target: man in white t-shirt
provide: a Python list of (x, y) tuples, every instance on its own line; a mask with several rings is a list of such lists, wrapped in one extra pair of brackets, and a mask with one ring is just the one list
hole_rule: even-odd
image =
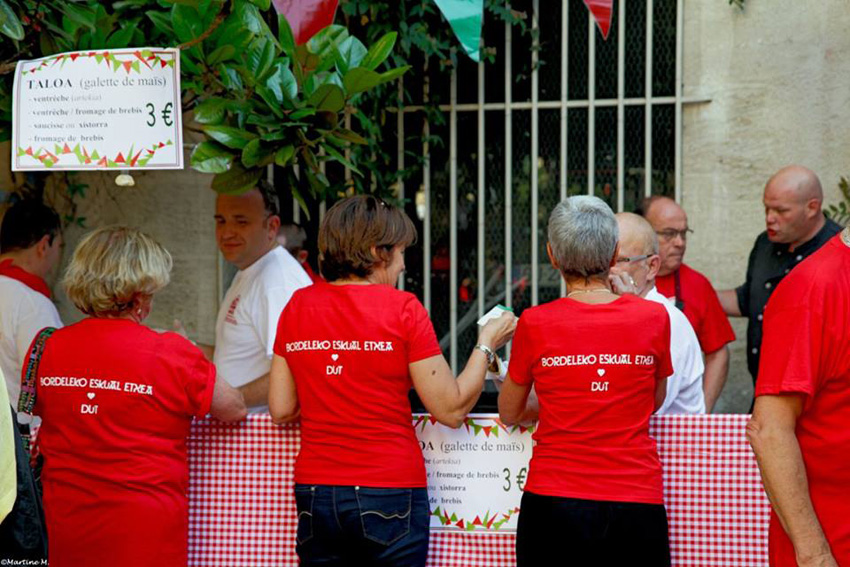
[(674, 373), (667, 381), (667, 393), (664, 403), (656, 414), (705, 414), (705, 403), (703, 387), (704, 366), (700, 344), (693, 328), (685, 315), (655, 289), (655, 278), (660, 267), (659, 247), (657, 237), (652, 227), (643, 217), (630, 213), (620, 213), (616, 215), (619, 227), (619, 255), (616, 266), (611, 269), (613, 275), (632, 279), (638, 296), (665, 305), (671, 320), (671, 355)]
[(39, 201), (26, 200), (17, 202), (6, 211), (0, 226), (0, 366), (4, 375), (10, 403), (16, 408), (19, 397), (23, 362), (32, 341), (37, 333), (45, 327), (62, 327), (62, 322), (51, 299), (51, 292), (44, 278), (59, 262), (62, 242), (59, 216), (54, 210)]
[(226, 381), (241, 391), (246, 403), (253, 412), (263, 411), (267, 407), (269, 374), (277, 325), (281, 312), (295, 291), (312, 283), (309, 277), (297, 261), (275, 240), (280, 224), (278, 200), (274, 188), (262, 181), (257, 187), (241, 195), (221, 195), (217, 196), (215, 218), (217, 244), (224, 258), (239, 269), (232, 282), (220, 306), (216, 326), (216, 343), (214, 347), (202, 347), (214, 362), (218, 372)]

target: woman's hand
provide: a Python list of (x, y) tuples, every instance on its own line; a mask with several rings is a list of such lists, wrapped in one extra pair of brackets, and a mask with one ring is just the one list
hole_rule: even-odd
[(484, 344), (494, 350), (500, 348), (511, 339), (515, 331), (518, 319), (511, 311), (505, 311), (497, 318), (489, 320), (484, 326), (479, 336), (479, 343)]

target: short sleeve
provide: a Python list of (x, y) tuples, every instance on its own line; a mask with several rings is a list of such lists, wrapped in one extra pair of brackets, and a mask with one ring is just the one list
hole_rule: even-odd
[(260, 343), (263, 347), (268, 358), (272, 358), (276, 332), (282, 312), (292, 296), (292, 290), (285, 287), (276, 287), (264, 290), (259, 302), (259, 309), (251, 315)]
[(27, 360), (33, 341), (39, 331), (47, 327), (62, 328), (62, 323), (56, 309), (50, 301), (40, 296), (37, 301), (33, 301), (29, 307), (21, 309), (22, 316), (17, 322), (14, 335), (19, 361)]
[(534, 345), (530, 338), (531, 329), (530, 329), (527, 316), (521, 316), (518, 322), (516, 330), (513, 338), (508, 373), (512, 381), (521, 385), (529, 385), (533, 380), (531, 370), (533, 365), (534, 353), (532, 349)]
[(174, 333), (166, 333), (162, 335), (165, 342), (160, 351), (161, 356), (166, 357), (165, 361), (172, 366), (173, 372), (177, 375), (183, 386), (182, 390), (185, 396), (183, 402), (183, 410), (188, 414), (193, 416), (202, 417), (209, 413), (211, 405), (216, 378), (216, 367), (206, 359), (200, 349), (193, 345), (186, 339)]
[(811, 399), (818, 387), (818, 377), (822, 375), (822, 364), (823, 318), (812, 302), (786, 301), (787, 293), (782, 294), (784, 285), (780, 284), (767, 306), (764, 321), (764, 333), (762, 342), (760, 363), (755, 396), (788, 393), (799, 393), (807, 395)]
[(286, 344), (289, 340), (287, 334), (287, 330), (294, 328), (288, 321), (292, 318), (292, 312), (295, 308), (295, 302), (290, 301), (280, 314), (277, 323), (275, 337), (273, 345), (273, 353), (282, 357), (286, 357)]
[(715, 352), (736, 338), (734, 332), (714, 290), (709, 285), (705, 294), (705, 309), (703, 318), (699, 329), (698, 336), (703, 351), (709, 354)]
[(406, 349), (409, 363), (411, 363), (442, 354), (434, 329), (427, 312), (424, 307), (414, 296), (405, 304), (403, 320), (406, 327), (405, 332), (407, 339)]
[(670, 318), (662, 306), (658, 305), (662, 310), (663, 317), (661, 318), (659, 339), (657, 352), (656, 375), (656, 380), (660, 381), (671, 376), (674, 372), (671, 355), (670, 340), (671, 342), (671, 327)]
[(759, 248), (759, 241), (757, 238), (749, 257), (745, 283), (737, 288), (735, 289), (737, 297), (739, 309), (742, 315), (746, 316), (749, 314), (750, 306), (750, 291), (752, 283), (755, 260), (758, 248)]

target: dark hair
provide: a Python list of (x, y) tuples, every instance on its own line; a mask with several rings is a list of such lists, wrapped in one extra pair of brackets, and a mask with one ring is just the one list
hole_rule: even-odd
[(278, 231), (278, 235), (285, 237), (285, 243), (284, 247), (293, 255), (295, 255), (302, 250), (307, 239), (307, 235), (305, 229), (297, 223), (282, 223)]
[(38, 243), (45, 235), (49, 236), (50, 245), (61, 229), (60, 219), (57, 212), (40, 201), (33, 199), (26, 199), (13, 204), (6, 212), (0, 226), (0, 253), (4, 253), (27, 249)]
[[(340, 200), (328, 210), (319, 229), (318, 241), (320, 270), (325, 279), (332, 281), (353, 276), (364, 278), (370, 275), (379, 261), (389, 262), (392, 249), (397, 246), (408, 247), (416, 241), (417, 232), (410, 218), (401, 210), (373, 196), (361, 195)], [(376, 248), (376, 256), (371, 253), (372, 247)]]
[(279, 197), (276, 189), (268, 182), (264, 180), (260, 180), (256, 186), (263, 199), (264, 209), (268, 215), (280, 216), (280, 210)]

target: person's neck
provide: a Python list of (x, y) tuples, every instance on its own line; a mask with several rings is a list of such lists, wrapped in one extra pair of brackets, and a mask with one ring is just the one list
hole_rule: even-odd
[(566, 286), (566, 293), (565, 297), (584, 303), (608, 303), (614, 295), (606, 275), (605, 277), (575, 278), (564, 278)]
[(814, 238), (826, 224), (826, 217), (821, 213), (819, 213), (817, 222), (809, 232), (805, 236), (789, 245), (789, 251), (792, 252), (797, 248)]
[(371, 275), (364, 278), (362, 277), (352, 275), (346, 278), (338, 279), (328, 283), (332, 285), (369, 285), (381, 283), (377, 281)]
[(273, 241), (268, 249), (266, 250), (260, 255), (247, 264), (242, 266), (237, 266), (239, 271), (243, 271), (249, 268), (254, 265), (271, 252), (280, 245), (275, 241)]
[(657, 277), (665, 277), (671, 275), (672, 275), (676, 272), (681, 268), (681, 263), (676, 269), (668, 270), (659, 270)]
[(43, 269), (42, 264), (31, 250), (23, 250), (0, 254), (0, 262), (7, 260), (12, 260), (13, 265), (24, 270), (29, 273), (44, 279), (46, 278), (46, 270)]
[(650, 280), (647, 280), (644, 286), (641, 290), (638, 290), (638, 297), (645, 298), (648, 294), (655, 286), (655, 280), (654, 278)]

